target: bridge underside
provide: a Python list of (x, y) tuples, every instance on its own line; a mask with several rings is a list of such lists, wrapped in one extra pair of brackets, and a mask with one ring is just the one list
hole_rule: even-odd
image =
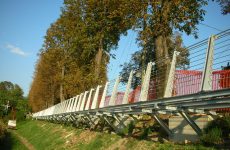
[(230, 89), (225, 89), (223, 90), (202, 92), (194, 94), (184, 96), (180, 96), (149, 101), (134, 103), (136, 104), (131, 104), (112, 106), (90, 110), (86, 110), (82, 111), (57, 114), (36, 117), (36, 119), (47, 120), (52, 122), (67, 123), (71, 123), (76, 125), (80, 124), (85, 126), (91, 128), (95, 127), (101, 121), (106, 122), (106, 125), (116, 132), (118, 132), (128, 125), (132, 121), (138, 122), (139, 118), (144, 114), (147, 114), (153, 118), (165, 131), (172, 138), (175, 131), (169, 128), (169, 124), (164, 122), (161, 116), (164, 115), (168, 118), (175, 116), (180, 116), (190, 125), (197, 135), (202, 135), (202, 131), (195, 121), (191, 116), (198, 115), (208, 115), (214, 118), (219, 114), (215, 112), (219, 109), (230, 108)]

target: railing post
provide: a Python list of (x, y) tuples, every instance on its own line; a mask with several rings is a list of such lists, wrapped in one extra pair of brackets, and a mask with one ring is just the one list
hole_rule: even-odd
[(117, 96), (117, 91), (120, 80), (120, 76), (119, 75), (115, 82), (111, 97), (109, 102), (109, 106), (115, 105), (115, 101)]
[(200, 91), (205, 91), (212, 90), (212, 74), (213, 70), (212, 67), (213, 63), (214, 47), (214, 42), (216, 38), (215, 34), (214, 36), (213, 34), (209, 39), (208, 43), (208, 47), (206, 53), (206, 58), (205, 65), (202, 76), (202, 80), (201, 84)]
[(86, 98), (88, 91), (85, 91), (82, 102), (80, 108), (81, 111), (84, 110), (84, 109)]
[(71, 106), (69, 112), (72, 112), (75, 101), (75, 97), (73, 97), (72, 100)]
[(147, 69), (145, 74), (143, 83), (141, 87), (141, 92), (140, 96), (139, 101), (147, 101), (149, 86), (149, 85), (151, 74), (152, 67), (154, 64), (153, 62), (149, 62), (147, 66)]
[(71, 98), (72, 100), (71, 99), (71, 104), (69, 110), (69, 112), (72, 112), (72, 109), (75, 101), (75, 97)]
[(99, 91), (101, 87), (101, 85), (98, 85), (96, 90), (92, 104), (91, 109), (99, 108), (98, 107), (98, 99)]
[(91, 89), (88, 97), (87, 102), (85, 109), (85, 110), (89, 110), (90, 103), (91, 101), (92, 93), (94, 90), (95, 89)]
[(83, 93), (81, 93), (80, 96), (79, 101), (78, 99), (77, 110), (75, 111), (79, 111), (80, 110), (81, 102), (82, 104)]
[(53, 114), (56, 114), (58, 108), (58, 104), (56, 104), (55, 106), (54, 104), (54, 109)]
[(70, 113), (73, 105), (74, 98), (72, 98), (74, 97), (70, 98), (70, 102), (69, 111)]
[(122, 104), (128, 104), (129, 91), (130, 91), (132, 80), (133, 74), (133, 70), (131, 70), (128, 81), (126, 88), (126, 89), (122, 102)]
[(65, 105), (65, 101), (60, 102), (62, 103), (61, 113), (64, 113)]
[(78, 95), (74, 97), (73, 100), (73, 105), (71, 109), (71, 112), (74, 112), (75, 110), (76, 105), (77, 103), (77, 99)]
[(70, 110), (72, 99), (71, 97), (68, 101), (67, 99), (68, 103), (66, 112), (69, 112)]
[(56, 113), (57, 114), (61, 113), (61, 103), (59, 103), (58, 106)]
[(50, 108), (52, 108), (51, 111), (50, 115), (53, 115), (54, 113), (54, 112), (56, 105), (55, 105)]
[(65, 99), (63, 102), (62, 100), (63, 105), (62, 109), (62, 113), (65, 113), (66, 103)]
[(75, 101), (73, 108), (74, 113), (76, 110), (77, 112), (77, 107), (79, 102), (80, 96), (81, 95), (77, 95)]
[(176, 66), (177, 56), (181, 53), (177, 51), (174, 51), (173, 57), (170, 69), (167, 83), (164, 95), (164, 97), (170, 97), (172, 96), (173, 86), (174, 79), (175, 75)]
[(104, 107), (105, 99), (106, 95), (109, 82), (106, 82), (103, 93), (101, 101), (99, 107), (100, 108)]
[(66, 113), (68, 108), (68, 100), (65, 100), (65, 108), (64, 113)]

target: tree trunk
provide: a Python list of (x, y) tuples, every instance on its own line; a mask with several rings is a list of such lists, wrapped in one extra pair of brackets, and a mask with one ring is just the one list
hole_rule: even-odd
[(95, 78), (98, 79), (100, 74), (101, 63), (102, 61), (103, 47), (103, 41), (101, 37), (99, 44), (98, 52), (97, 53), (95, 59), (95, 65), (96, 63), (95, 68)]
[(155, 53), (156, 57), (156, 61), (157, 75), (156, 74), (157, 80), (157, 98), (162, 98), (164, 95), (165, 87), (168, 79), (168, 75), (170, 67), (170, 58), (168, 56), (168, 49), (166, 41), (166, 37), (161, 35), (157, 37), (155, 41), (155, 45), (156, 49)]
[(14, 107), (12, 107), (11, 111), (12, 109), (12, 120), (16, 120), (16, 108)]
[(62, 81), (61, 79), (60, 90), (60, 101), (63, 102), (65, 98), (64, 97), (64, 91), (63, 93), (64, 90), (63, 83), (65, 72), (65, 66), (63, 66), (62, 69), (61, 77)]
[(55, 86), (53, 81), (52, 83), (51, 88), (51, 92), (52, 96), (51, 94), (51, 99), (52, 103), (51, 101), (52, 105), (55, 105)]

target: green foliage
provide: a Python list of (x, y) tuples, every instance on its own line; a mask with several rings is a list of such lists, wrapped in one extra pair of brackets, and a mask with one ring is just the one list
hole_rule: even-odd
[(148, 137), (148, 133), (149, 135), (150, 128), (146, 127), (143, 129), (141, 130), (143, 130), (140, 136), (139, 135), (139, 139), (143, 140), (141, 139), (147, 139)]
[(45, 37), (44, 45), (40, 53), (40, 57), (37, 63), (34, 79), (29, 94), (30, 105), (31, 105), (34, 112), (40, 110), (74, 96), (99, 84), (104, 84), (107, 78), (106, 73), (107, 67), (110, 57), (110, 51), (116, 48), (121, 35), (126, 33), (127, 29), (131, 27), (127, 22), (124, 15), (120, 10), (124, 9), (123, 0), (113, 1), (90, 1), (92, 0), (81, 1), (65, 0), (61, 15), (49, 28)]
[(17, 111), (16, 116), (17, 121), (24, 121), (26, 118), (26, 113), (28, 112), (20, 111), (21, 110)]
[[(17, 124), (18, 128), (16, 132), (28, 140), (36, 149), (40, 150), (47, 149), (45, 150), (54, 149), (58, 149), (56, 150), (63, 149), (69, 150), (76, 149), (83, 149), (81, 150), (90, 149), (96, 150), (99, 149), (124, 149), (131, 150), (136, 149), (134, 150), (153, 149), (189, 149), (187, 150), (194, 149), (211, 149), (213, 148), (208, 148), (198, 144), (194, 145), (179, 145), (171, 143), (165, 143), (163, 144), (156, 142), (144, 140), (138, 140), (134, 138), (130, 137), (122, 138), (117, 135), (91, 131), (73, 128), (73, 127), (55, 124), (47, 122), (37, 121), (33, 121), (29, 120), (31, 121), (20, 122)], [(72, 136), (66, 136), (71, 135)]]
[(209, 131), (215, 128), (216, 128), (220, 129), (221, 133), (221, 138), (229, 138), (230, 132), (230, 116), (223, 116), (225, 117), (218, 118), (208, 123), (208, 124), (204, 130), (204, 133), (207, 134), (209, 133)]
[(11, 118), (9, 119), (13, 119), (15, 117), (14, 115), (15, 109), (27, 112), (22, 106), (22, 102), (24, 107), (26, 104), (27, 106), (27, 101), (24, 101), (23, 92), (20, 86), (7, 81), (2, 81), (4, 82), (0, 82), (0, 117), (6, 117), (3, 119), (6, 119), (9, 113), (10, 115), (11, 113)]
[[(230, 12), (230, 2), (227, 0), (216, 0), (214, 1), (218, 2), (221, 7), (222, 14), (225, 15), (229, 14)], [(215, 0), (211, 0), (213, 1)]]
[(128, 135), (131, 136), (135, 127), (134, 121), (131, 121), (128, 125)]
[(206, 134), (204, 134), (201, 138), (201, 139), (204, 143), (211, 144), (220, 144), (222, 141), (222, 130), (220, 128), (216, 127), (209, 129)]
[(5, 104), (6, 105), (9, 100), (9, 104), (11, 107), (15, 107), (17, 105), (17, 101), (23, 99), (23, 92), (19, 85), (11, 83), (12, 82), (6, 81), (2, 81), (4, 82), (0, 82), (0, 101), (1, 105)]
[(225, 117), (218, 118), (208, 123), (206, 127), (204, 129), (204, 133), (202, 137), (201, 138), (202, 141), (207, 144), (221, 144), (225, 140), (229, 140), (230, 138), (230, 116), (223, 116)]
[(6, 131), (7, 133), (6, 127), (2, 120), (0, 120), (0, 143), (5, 136), (6, 136)]
[[(140, 74), (140, 70), (142, 72), (146, 69), (148, 62), (154, 61), (155, 59), (155, 50), (152, 48), (146, 52), (146, 55), (144, 56), (145, 61), (143, 63), (143, 59), (144, 51), (138, 51), (133, 54), (132, 55), (130, 62), (122, 64), (122, 70), (120, 73), (122, 77), (121, 82), (127, 83), (129, 76), (129, 72), (130, 74), (131, 70), (137, 70), (134, 73), (133, 79), (132, 86), (134, 89), (139, 85), (141, 85), (142, 78), (143, 77), (137, 74)], [(167, 46), (170, 54), (169, 56), (171, 62), (173, 55), (174, 51), (176, 51), (180, 52), (180, 56), (177, 57), (177, 67), (180, 68), (185, 69), (188, 67), (189, 63), (188, 57), (189, 55), (189, 51), (183, 45), (183, 41), (181, 36), (179, 33), (175, 33), (172, 37), (167, 37)], [(155, 71), (157, 70), (152, 70)]]

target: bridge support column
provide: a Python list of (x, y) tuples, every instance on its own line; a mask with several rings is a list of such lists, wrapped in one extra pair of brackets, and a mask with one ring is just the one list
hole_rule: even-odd
[(67, 121), (66, 117), (65, 119), (66, 115), (64, 114), (62, 115), (61, 116), (61, 121)]
[(114, 117), (118, 123), (117, 127), (120, 128), (125, 127), (127, 126), (123, 123), (128, 119), (128, 115), (127, 117), (124, 116), (120, 116), (116, 114), (112, 117)]
[(71, 114), (70, 113), (69, 122), (73, 122), (75, 119), (75, 117)]
[(136, 122), (138, 122), (138, 120), (135, 116), (131, 114), (132, 115), (128, 115)]
[(202, 132), (198, 125), (196, 124), (186, 111), (180, 111), (181, 116), (187, 121), (187, 122), (194, 130), (199, 136), (202, 135)]
[(95, 125), (95, 123), (94, 122), (90, 116), (91, 115), (86, 115), (86, 117), (88, 120), (90, 125), (96, 126)]
[(167, 133), (170, 137), (172, 134), (173, 134), (171, 130), (169, 128), (163, 121), (162, 119), (157, 116), (157, 114), (151, 114), (153, 117), (160, 125)]
[(119, 131), (117, 129), (113, 124), (107, 117), (108, 116), (104, 115), (100, 117), (102, 118), (100, 119), (104, 119), (114, 130), (115, 132)]

